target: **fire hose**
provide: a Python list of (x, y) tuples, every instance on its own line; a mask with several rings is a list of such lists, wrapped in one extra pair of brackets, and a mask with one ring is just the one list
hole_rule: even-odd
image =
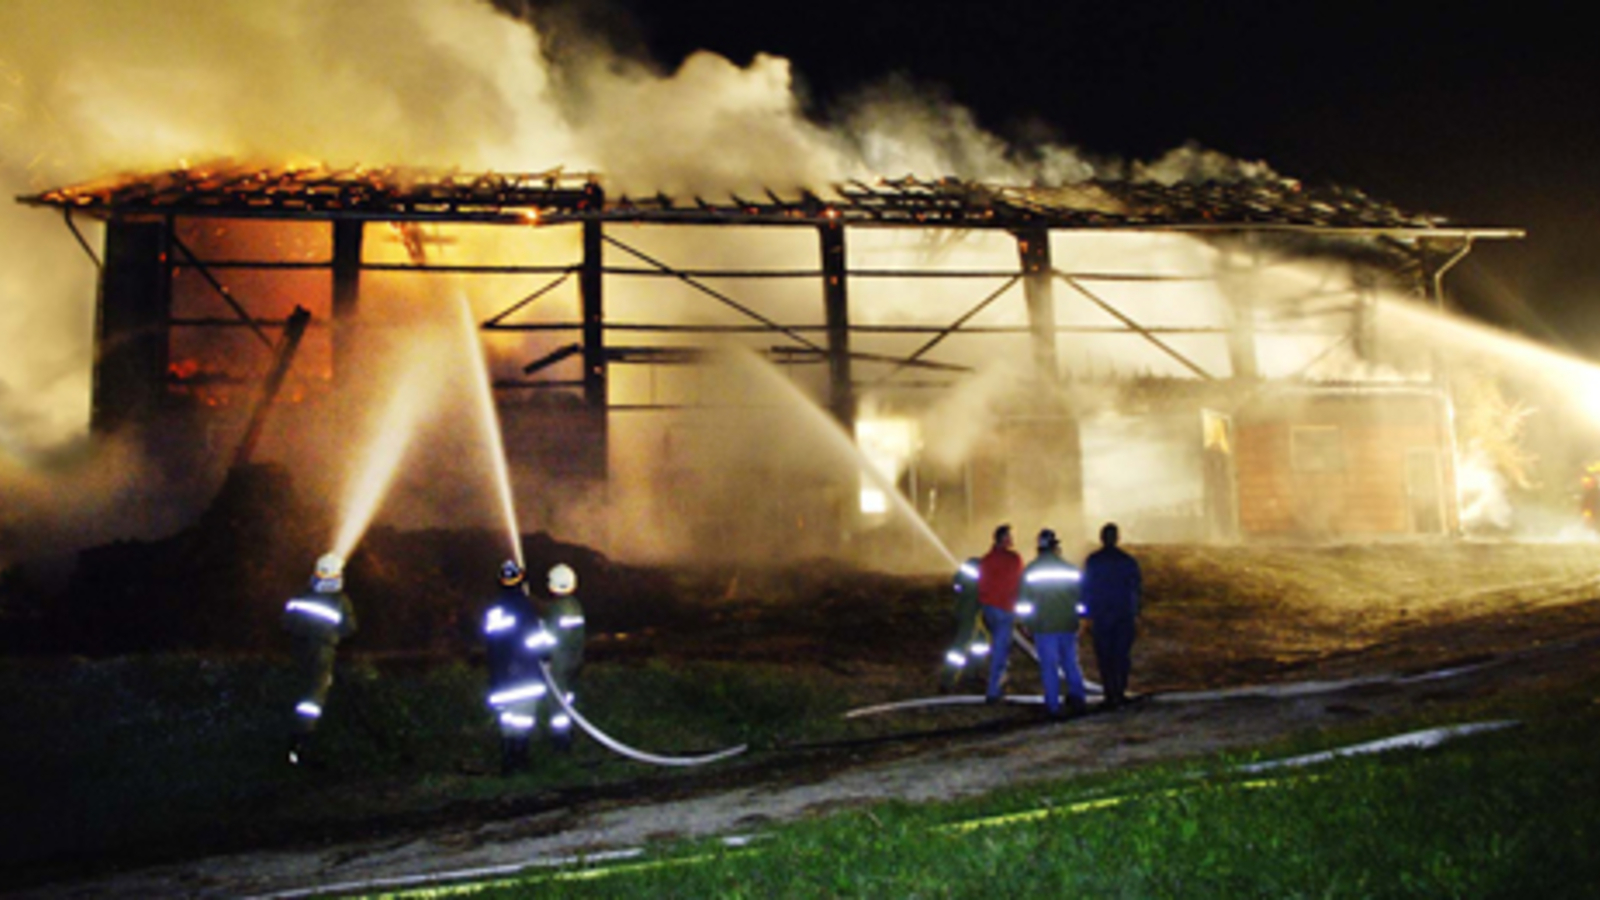
[[(944, 706), (973, 705), (986, 703), (985, 697), (980, 694), (946, 695), (916, 698), (854, 709), (844, 713), (844, 718), (855, 718), (910, 709), (929, 708)], [(1043, 695), (1007, 695), (1001, 698), (1004, 703), (1015, 705), (1039, 705), (1044, 703)], [(1013, 641), (1037, 662), (1038, 657), (1037, 649), (1026, 634), (1019, 629), (1013, 632)], [(1097, 683), (1085, 678), (1084, 683), (1087, 694), (1100, 695), (1104, 689)]]
[(665, 756), (654, 754), (631, 747), (607, 735), (587, 720), (569, 703), (564, 692), (559, 689), (546, 661), (540, 660), (540, 671), (549, 690), (562, 710), (592, 738), (615, 753), (651, 765), (686, 767), (704, 765), (732, 757), (745, 752), (747, 745), (743, 744), (708, 754), (696, 756)]

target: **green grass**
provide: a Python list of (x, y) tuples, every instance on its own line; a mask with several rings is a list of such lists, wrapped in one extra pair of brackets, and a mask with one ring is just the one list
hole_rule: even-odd
[[(1439, 749), (1343, 759), (1313, 768), (1242, 777), (1214, 759), (1207, 769), (1160, 767), (1122, 776), (1099, 776), (989, 797), (980, 802), (919, 806), (891, 803), (776, 829), (744, 849), (699, 844), (661, 849), (650, 858), (599, 869), (536, 873), (514, 882), (472, 887), (476, 897), (983, 897), (1080, 896), (1122, 898), (1207, 897), (1592, 897), (1600, 888), (1595, 802), (1600, 800), (1600, 771), (1594, 764), (1594, 748), (1600, 745), (1600, 716), (1589, 702), (1575, 715), (1544, 715), (1518, 729), (1460, 739)], [(400, 896), (450, 895), (449, 889)]]
[[(484, 700), (482, 667), (460, 662), (424, 667), (357, 660), (340, 663), (323, 724), (315, 738), (316, 770), (294, 770), (284, 762), (294, 683), (286, 661), (267, 657), (217, 658), (177, 655), (107, 660), (0, 661), (0, 854), (2, 866), (70, 865), (114, 855), (149, 859), (176, 845), (198, 850), (337, 836), (341, 829), (366, 819), (427, 816), (454, 805), (517, 800), (543, 791), (694, 776), (694, 771), (652, 769), (614, 756), (592, 742), (580, 741), (570, 755), (539, 748), (531, 770), (510, 779), (499, 777), (498, 734)], [(673, 667), (654, 664), (591, 666), (583, 675), (579, 706), (594, 723), (625, 743), (656, 753), (698, 754), (745, 742), (757, 751), (797, 740), (855, 736), (866, 729), (838, 719), (852, 695), (842, 676), (788, 676), (769, 666), (707, 663)], [(723, 770), (745, 764), (743, 759), (718, 765)]]
[[(1405, 751), (1247, 778), (1231, 773), (1238, 762), (1287, 756), (1449, 721), (1505, 717), (1504, 708), (1434, 708), (1407, 721), (1369, 720), (1334, 731), (1301, 733), (1258, 751), (1101, 774), (949, 804), (884, 803), (773, 829), (747, 849), (716, 845), (652, 846), (647, 859), (606, 871), (530, 872), (520, 881), (488, 886), (483, 896), (848, 897), (1014, 897), (1072, 893), (1098, 897), (1577, 897), (1600, 893), (1600, 864), (1593, 862), (1600, 783), (1594, 752), (1600, 745), (1600, 684), (1586, 682), (1517, 701), (1521, 728), (1468, 738), (1427, 752)], [(610, 785), (654, 785), (697, 776), (693, 771), (646, 769), (584, 741), (568, 756), (541, 751), (530, 773), (507, 780), (497, 776), (497, 737), (483, 701), (482, 669), (463, 662), (428, 667), (358, 661), (342, 664), (316, 748), (327, 764), (312, 773), (288, 768), (282, 756), (292, 686), (286, 664), (273, 658), (171, 656), (103, 661), (0, 661), (1, 863), (36, 880), (98, 864), (150, 862), (175, 845), (190, 853), (369, 833), (358, 824), (479, 810), (491, 816), (550, 791)], [(702, 752), (744, 741), (754, 754), (713, 768), (718, 779), (789, 743), (867, 737), (896, 723), (842, 721), (837, 714), (878, 689), (820, 670), (801, 675), (751, 663), (596, 665), (584, 674), (582, 703), (599, 726), (626, 742), (657, 752)]]

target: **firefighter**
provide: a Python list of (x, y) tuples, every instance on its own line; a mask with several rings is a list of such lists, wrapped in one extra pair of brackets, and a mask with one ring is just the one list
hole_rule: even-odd
[[(576, 704), (575, 685), (582, 666), (586, 627), (583, 609), (576, 595), (577, 575), (569, 565), (559, 564), (549, 569), (547, 581), (550, 598), (544, 621), (546, 629), (554, 635), (555, 643), (549, 660), (554, 690), (560, 690), (568, 705)], [(572, 742), (572, 720), (553, 696), (549, 701), (551, 711), (549, 737), (554, 748), (560, 751), (570, 750)]]
[(320, 720), (333, 679), (337, 645), (356, 631), (357, 625), (353, 607), (343, 589), (344, 559), (330, 552), (317, 560), (309, 592), (289, 599), (282, 616), (282, 627), (291, 635), (291, 651), (300, 687), (290, 731), (288, 759), (293, 766), (305, 761), (308, 743)]
[[(1087, 709), (1085, 684), (1079, 666), (1077, 648), (1080, 625), (1080, 571), (1060, 557), (1060, 541), (1052, 529), (1042, 529), (1037, 538), (1038, 555), (1024, 569), (1017, 613), (1032, 625), (1040, 665), (1047, 713), (1054, 718), (1083, 713)], [(1067, 701), (1064, 709), (1061, 699), (1061, 676), (1064, 672), (1067, 683)]]
[(980, 560), (974, 556), (962, 563), (953, 576), (954, 614), (955, 636), (947, 650), (939, 681), (940, 693), (948, 693), (958, 684), (969, 662), (975, 657), (985, 656), (989, 650), (987, 637), (978, 620), (978, 584)]
[(523, 566), (509, 560), (501, 564), (498, 575), (500, 589), (484, 614), (483, 633), (489, 670), (488, 704), (495, 713), (501, 738), (501, 774), (510, 775), (527, 767), (530, 738), (538, 723), (538, 708), (547, 691), (538, 663), (547, 658), (556, 641), (539, 616), (528, 593)]

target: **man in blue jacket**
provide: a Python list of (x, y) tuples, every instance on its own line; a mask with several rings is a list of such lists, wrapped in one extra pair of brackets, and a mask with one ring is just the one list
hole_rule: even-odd
[(1142, 592), (1142, 574), (1137, 561), (1118, 546), (1119, 530), (1115, 523), (1106, 523), (1100, 533), (1102, 547), (1089, 555), (1084, 566), (1081, 586), (1082, 598), (1091, 627), (1106, 709), (1114, 709), (1125, 703), (1131, 664), (1131, 651), (1136, 635), (1136, 622), (1141, 610)]

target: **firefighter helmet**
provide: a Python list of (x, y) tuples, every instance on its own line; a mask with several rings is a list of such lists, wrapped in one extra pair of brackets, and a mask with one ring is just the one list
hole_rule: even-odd
[(507, 560), (500, 565), (499, 574), (499, 581), (502, 586), (513, 587), (523, 582), (526, 573), (523, 567), (513, 560)]
[(1054, 530), (1047, 528), (1040, 531), (1038, 537), (1037, 542), (1038, 550), (1042, 552), (1058, 549), (1060, 545), (1059, 539)]
[(345, 562), (338, 554), (328, 553), (318, 559), (315, 566), (315, 574), (318, 579), (331, 580), (341, 578)]
[(551, 593), (560, 596), (569, 595), (575, 591), (577, 583), (577, 577), (575, 571), (569, 566), (565, 564), (558, 564), (549, 570), (548, 577), (548, 585)]

